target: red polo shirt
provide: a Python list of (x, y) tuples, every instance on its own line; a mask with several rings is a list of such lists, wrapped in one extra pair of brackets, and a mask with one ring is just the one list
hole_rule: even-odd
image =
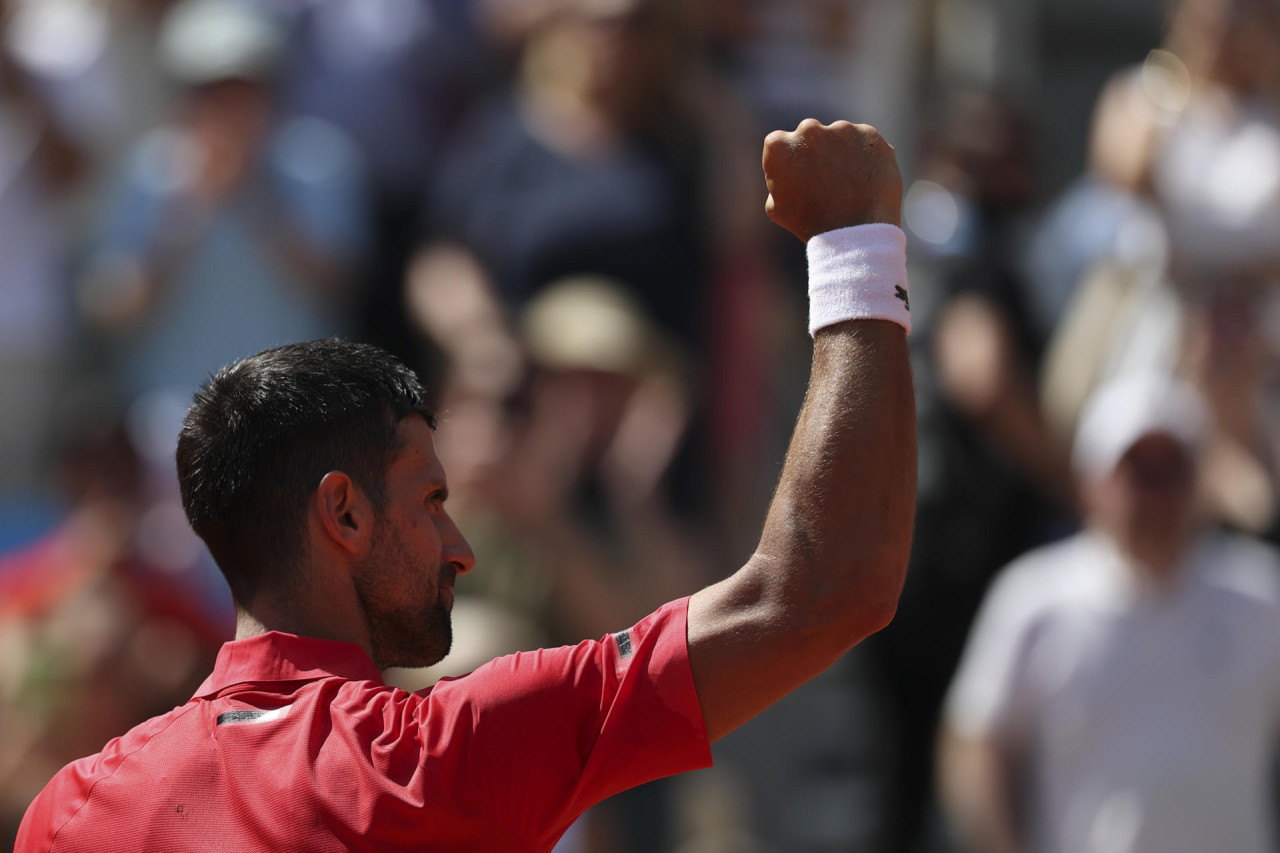
[(668, 604), (627, 631), (570, 647), (510, 655), (416, 694), (385, 686), (369, 657), (358, 646), (274, 632), (223, 645), (213, 673), (190, 702), (109, 742), (102, 752), (63, 768), (29, 807), (18, 834), (16, 851), (339, 851), (343, 850), (548, 851), (577, 816), (597, 801), (646, 781), (710, 765), (710, 751), (687, 657), (687, 599)]

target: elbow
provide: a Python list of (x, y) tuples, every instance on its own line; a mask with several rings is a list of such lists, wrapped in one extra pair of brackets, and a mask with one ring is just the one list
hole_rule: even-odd
[(858, 641), (888, 627), (896, 616), (901, 588), (900, 584), (891, 596), (885, 596), (879, 600), (869, 604), (864, 626), (865, 631)]
[(850, 572), (847, 564), (842, 571), (823, 572), (818, 575), (825, 581), (811, 585), (802, 592), (800, 603), (793, 605), (794, 610), (805, 614), (802, 620), (810, 629), (804, 633), (838, 657), (871, 635), (887, 627), (895, 617), (904, 581), (907, 561), (905, 556), (867, 560), (864, 555), (856, 571)]
[(887, 539), (880, 547), (865, 549), (854, 555), (848, 555), (843, 571), (832, 572), (830, 577), (843, 577), (848, 581), (833, 590), (831, 598), (845, 613), (853, 615), (851, 628), (857, 631), (859, 640), (888, 626), (896, 615), (906, 575), (910, 553), (910, 528), (903, 535)]
[(848, 627), (853, 637), (850, 646), (889, 626), (896, 615), (906, 572), (906, 562), (905, 558), (886, 561), (866, 572), (866, 580), (847, 593), (846, 603), (842, 609), (853, 617)]

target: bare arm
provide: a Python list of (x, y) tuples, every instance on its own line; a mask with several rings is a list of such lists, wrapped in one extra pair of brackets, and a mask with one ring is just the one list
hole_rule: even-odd
[[(832, 664), (853, 645), (886, 625), (894, 614), (909, 554), (915, 494), (916, 448), (914, 402), (905, 335), (898, 325), (880, 320), (854, 320), (820, 330), (816, 336), (810, 383), (759, 545), (748, 563), (731, 577), (696, 594), (690, 602), (688, 636), (693, 673), (710, 739), (720, 738)], [(767, 208), (772, 219), (802, 239), (837, 228), (873, 222), (898, 224), (902, 186), (892, 148), (871, 128), (842, 122), (826, 127), (808, 120), (794, 133), (772, 133), (765, 141), (764, 167), (771, 195)]]
[(1039, 401), (1016, 346), (1010, 320), (996, 303), (985, 297), (970, 293), (951, 300), (942, 310), (936, 324), (934, 353), (942, 392), (958, 410), (978, 423), (998, 454), (1013, 463), (1061, 507), (1075, 512), (1077, 501), (1067, 448), (1053, 436), (1041, 415)]
[(967, 738), (945, 729), (938, 750), (938, 774), (940, 795), (947, 815), (968, 850), (978, 853), (1023, 853), (1027, 850), (1019, 836), (1012, 776), (1013, 769), (1008, 756), (989, 738)]

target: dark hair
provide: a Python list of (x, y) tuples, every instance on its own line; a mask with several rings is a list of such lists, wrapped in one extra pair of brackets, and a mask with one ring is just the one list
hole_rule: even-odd
[(363, 489), (378, 511), (385, 505), (385, 473), (398, 448), (396, 432), (402, 418), (420, 413), (434, 429), (435, 422), (416, 374), (387, 352), (369, 345), (331, 339), (276, 347), (220, 368), (196, 394), (179, 438), (176, 459), (183, 506), (194, 531), (204, 540), (238, 601), (247, 602), (258, 590), (294, 577), (304, 549), (304, 520), (308, 501), (326, 472), (341, 470)]

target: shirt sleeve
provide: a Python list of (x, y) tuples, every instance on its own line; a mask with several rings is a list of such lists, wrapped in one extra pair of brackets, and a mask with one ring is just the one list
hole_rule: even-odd
[(994, 738), (1006, 741), (1020, 738), (1033, 714), (1024, 665), (1034, 618), (1033, 583), (1025, 568), (1014, 564), (998, 579), (980, 609), (944, 707), (945, 724), (958, 736), (970, 738)]
[(461, 678), (442, 681), (431, 690), (425, 709), (438, 721), (447, 719), (450, 763), (473, 789), (474, 801), (503, 821), (512, 837), (528, 839), (531, 849), (549, 849), (580, 813), (609, 796), (651, 780), (711, 765), (710, 747), (689, 664), (687, 642), (687, 598), (666, 605), (627, 630), (574, 646), (511, 655), (498, 659)]

